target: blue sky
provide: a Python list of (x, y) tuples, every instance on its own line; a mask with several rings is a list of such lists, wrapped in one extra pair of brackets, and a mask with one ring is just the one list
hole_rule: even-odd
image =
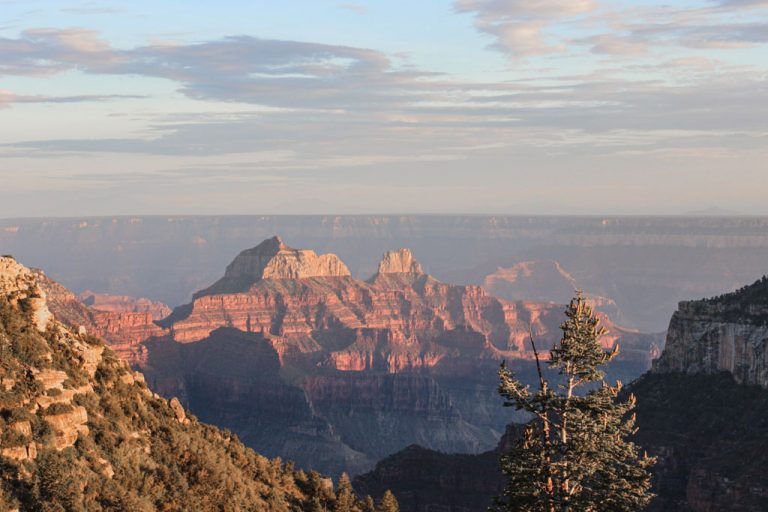
[(768, 0), (646, 1), (556, 0), (460, 0), (339, 2), (321, 1), (176, 1), (90, 2), (0, 0), (0, 216), (231, 213), (408, 213), (671, 214), (715, 206), (748, 214), (768, 214)]

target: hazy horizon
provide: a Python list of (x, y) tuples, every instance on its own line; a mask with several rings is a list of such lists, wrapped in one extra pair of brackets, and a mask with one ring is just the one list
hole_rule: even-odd
[(376, 217), (381, 216), (422, 217), (491, 217), (536, 218), (540, 217), (567, 218), (599, 218), (603, 217), (618, 218), (686, 218), (696, 219), (761, 218), (768, 218), (768, 213), (756, 213), (752, 214), (722, 210), (712, 211), (707, 209), (698, 211), (689, 211), (677, 213), (620, 213), (604, 212), (582, 213), (531, 213), (525, 212), (517, 213), (495, 212), (415, 212), (402, 211), (384, 212), (377, 211), (354, 213), (355, 212), (312, 211), (304, 213), (278, 213), (266, 212), (244, 213), (152, 213), (148, 214), (140, 213), (65, 215), (41, 215), (0, 217), (1, 221), (59, 219), (101, 219), (114, 218), (127, 219), (131, 218), (198, 217), (322, 217), (330, 216), (345, 217)]

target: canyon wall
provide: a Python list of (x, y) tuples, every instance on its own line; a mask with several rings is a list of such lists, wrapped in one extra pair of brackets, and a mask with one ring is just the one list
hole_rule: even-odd
[(734, 293), (708, 300), (681, 303), (673, 316), (668, 330), (667, 345), (663, 355), (655, 364), (656, 371), (712, 374), (724, 371), (729, 373), (740, 383), (768, 387), (768, 279), (763, 279)]

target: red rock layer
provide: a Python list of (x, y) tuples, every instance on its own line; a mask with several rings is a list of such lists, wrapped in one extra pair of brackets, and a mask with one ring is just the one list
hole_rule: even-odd
[[(169, 337), (178, 342), (191, 343), (205, 339), (217, 328), (230, 327), (246, 332), (260, 333), (269, 338), (284, 363), (301, 360), (344, 371), (382, 370), (395, 373), (410, 369), (433, 367), (445, 360), (458, 357), (509, 358), (530, 359), (533, 355), (529, 338), (532, 331), (543, 355), (560, 338), (559, 326), (563, 319), (563, 305), (522, 301), (507, 301), (489, 295), (479, 286), (461, 286), (442, 283), (421, 272), (421, 267), (407, 249), (385, 254), (379, 273), (366, 282), (347, 276), (326, 276), (297, 279), (258, 279), (245, 292), (220, 294), (202, 292), (189, 305), (178, 308), (164, 323)], [(620, 337), (629, 338), (630, 344), (640, 352), (627, 354), (648, 361), (653, 348), (650, 338), (615, 326), (606, 316), (601, 317), (609, 332), (602, 341), (606, 348), (612, 347)], [(258, 255), (250, 254), (251, 258), (267, 266)], [(294, 251), (281, 245), (280, 251)]]

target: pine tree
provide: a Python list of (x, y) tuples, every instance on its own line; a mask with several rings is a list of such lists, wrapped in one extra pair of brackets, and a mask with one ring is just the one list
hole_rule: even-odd
[(376, 512), (399, 512), (400, 509), (398, 501), (390, 490), (387, 490), (382, 497)]
[(367, 495), (363, 501), (361, 508), (362, 512), (376, 512), (376, 509), (375, 504), (373, 498), (369, 495)]
[(338, 483), (338, 487), (336, 493), (336, 499), (334, 507), (334, 512), (354, 512), (356, 501), (355, 496), (349, 477), (346, 473), (342, 473)]
[(636, 404), (633, 395), (624, 403), (616, 400), (622, 383), (610, 386), (604, 382), (604, 373), (599, 369), (617, 356), (618, 346), (607, 352), (598, 343), (605, 331), (579, 291), (566, 310), (567, 319), (561, 326), (563, 338), (550, 352), (549, 366), (560, 374), (554, 389), (543, 373), (533, 334), (531, 340), (539, 377), (538, 388), (534, 391), (522, 384), (503, 363), (501, 368), (499, 392), (505, 400), (504, 404), (529, 413), (534, 417), (512, 448), (501, 457), (501, 468), (507, 479), (502, 495), (496, 499), (495, 510), (522, 512), (634, 512), (643, 508), (651, 501), (649, 468), (656, 460), (640, 454), (637, 446), (627, 439), (635, 433), (635, 419), (631, 412)]

